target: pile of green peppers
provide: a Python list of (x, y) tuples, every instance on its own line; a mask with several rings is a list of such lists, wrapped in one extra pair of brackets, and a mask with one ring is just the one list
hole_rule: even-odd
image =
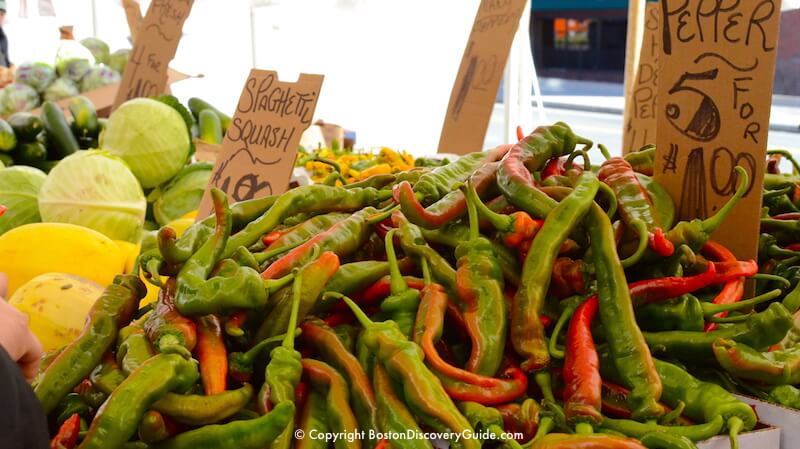
[[(540, 127), (515, 144), (465, 156), (443, 165), (372, 178), (347, 186), (322, 184), (298, 187), (279, 195), (229, 205), (225, 193), (212, 189), (213, 213), (178, 236), (169, 226), (154, 232), (144, 243), (133, 273), (119, 275), (93, 306), (83, 332), (73, 343), (47, 356), (33, 387), (50, 421), (54, 448), (250, 448), (433, 449), (432, 437), (439, 436), (457, 449), (504, 446), (510, 449), (611, 448), (693, 448), (698, 441), (725, 434), (736, 448), (738, 433), (752, 430), (758, 422), (754, 411), (731, 393), (743, 392), (790, 407), (800, 408), (800, 212), (800, 167), (786, 151), (769, 152), (764, 192), (750, 188), (755, 174), (736, 166), (729, 200), (711, 216), (678, 222), (672, 198), (652, 178), (656, 154), (653, 146), (602, 161), (589, 161), (591, 143), (562, 122)], [(757, 258), (743, 261), (712, 237), (744, 196), (762, 193), (764, 207)], [(157, 302), (145, 305), (141, 276), (161, 289)], [(793, 164), (792, 174), (780, 173), (782, 159)]]

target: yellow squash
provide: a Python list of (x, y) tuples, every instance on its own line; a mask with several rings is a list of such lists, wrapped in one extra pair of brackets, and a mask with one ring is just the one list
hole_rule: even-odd
[(22, 284), (41, 274), (53, 272), (72, 274), (95, 282), (102, 286), (110, 284), (116, 274), (124, 272), (128, 256), (117, 244), (99, 232), (76, 225), (57, 223), (33, 223), (15, 228), (0, 236), (0, 272), (5, 272), (9, 279), (8, 294), (12, 295)]
[(16, 290), (9, 300), (11, 305), (29, 317), (29, 325), (32, 331), (39, 339), (45, 352), (62, 347), (75, 339), (79, 334), (84, 324), (88, 311), (104, 289), (96, 283), (79, 277), (61, 273), (46, 273), (31, 279)]

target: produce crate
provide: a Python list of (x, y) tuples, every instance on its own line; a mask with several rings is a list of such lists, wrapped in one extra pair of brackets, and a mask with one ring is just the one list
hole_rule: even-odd
[[(782, 429), (760, 422), (754, 431), (740, 434), (738, 438), (740, 449), (776, 449), (791, 446), (783, 446), (781, 441)], [(719, 435), (710, 439), (697, 444), (698, 449), (730, 449), (730, 438), (726, 435)]]
[(764, 401), (750, 396), (738, 395), (734, 395), (740, 400), (754, 407), (759, 419), (766, 424), (780, 428), (781, 430), (780, 449), (790, 449), (800, 446), (800, 411)]

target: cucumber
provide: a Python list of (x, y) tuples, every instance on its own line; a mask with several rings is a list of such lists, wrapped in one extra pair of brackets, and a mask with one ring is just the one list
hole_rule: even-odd
[(17, 137), (18, 140), (22, 142), (32, 142), (36, 141), (37, 137), (43, 130), (43, 126), (40, 118), (28, 112), (16, 112), (9, 117), (8, 121)]
[(188, 105), (190, 110), (198, 121), (200, 112), (207, 109), (212, 111), (219, 117), (221, 124), (223, 135), (227, 130), (231, 121), (231, 117), (223, 113), (210, 104), (199, 98), (193, 97), (188, 100)]
[(8, 152), (12, 150), (17, 144), (17, 138), (15, 134), (13, 129), (9, 123), (4, 120), (0, 119), (0, 151)]
[(12, 155), (16, 163), (21, 165), (36, 166), (47, 160), (47, 149), (41, 143), (35, 142), (30, 143), (22, 143), (15, 149)]
[(88, 137), (92, 138), (97, 137), (99, 130), (99, 124), (96, 109), (89, 99), (84, 96), (79, 95), (70, 99), (68, 107), (74, 120), (73, 125), (73, 131), (77, 137)]
[(218, 115), (209, 109), (206, 109), (199, 112), (198, 123), (199, 133), (198, 138), (201, 140), (211, 144), (218, 144), (222, 143), (223, 136), (221, 122)]
[(51, 159), (55, 160), (59, 160), (79, 150), (79, 145), (75, 137), (72, 132), (64, 114), (55, 102), (50, 101), (46, 101), (42, 107), (42, 122), (48, 138), (51, 144), (50, 150), (52, 150)]
[(0, 164), (2, 164), (4, 168), (5, 167), (9, 167), (14, 165), (14, 160), (12, 156), (8, 153), (6, 153), (0, 152)]

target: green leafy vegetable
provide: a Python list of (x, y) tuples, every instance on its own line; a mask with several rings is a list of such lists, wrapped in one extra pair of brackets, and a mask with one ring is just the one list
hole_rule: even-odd
[(142, 189), (134, 175), (121, 159), (115, 157), (105, 151), (97, 150), (90, 150), (75, 153), (65, 158), (51, 170), (39, 193), (39, 209), (43, 221), (69, 223), (84, 226), (98, 231), (113, 239), (138, 242), (144, 221), (146, 209), (146, 202)]
[(33, 167), (21, 166), (14, 166), (0, 169), (0, 204), (7, 206), (7, 211), (0, 219), (0, 234), (24, 224), (37, 222), (41, 220), (38, 208), (37, 196), (45, 180), (46, 176), (43, 172)]

